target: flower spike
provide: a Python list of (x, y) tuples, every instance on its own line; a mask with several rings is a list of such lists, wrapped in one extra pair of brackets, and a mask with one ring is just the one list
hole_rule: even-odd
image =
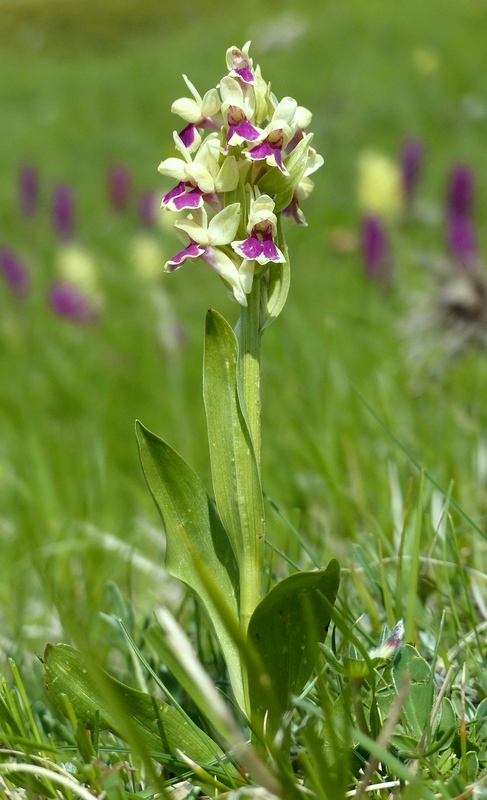
[[(171, 110), (187, 123), (174, 137), (177, 154), (160, 162), (159, 171), (175, 181), (162, 198), (162, 208), (177, 213), (186, 212), (187, 217), (176, 222), (174, 227), (184, 246), (165, 263), (165, 272), (175, 272), (187, 261), (198, 259), (210, 265), (231, 289), (236, 300), (243, 306), (247, 305), (255, 276), (261, 279), (274, 264), (274, 283), (283, 274), (287, 260), (286, 250), (280, 227), (281, 214), (303, 226), (307, 223), (299, 205), (311, 194), (313, 183), (309, 177), (324, 161), (310, 145), (314, 134), (305, 132), (312, 119), (311, 112), (289, 96), (278, 100), (264, 79), (258, 65), (254, 68), (247, 42), (242, 49), (233, 46), (226, 51), (227, 72), (216, 87), (201, 95), (187, 77), (183, 76), (190, 94), (173, 102)], [(263, 318), (275, 319), (285, 299), (286, 291), (272, 304), (264, 289)]]

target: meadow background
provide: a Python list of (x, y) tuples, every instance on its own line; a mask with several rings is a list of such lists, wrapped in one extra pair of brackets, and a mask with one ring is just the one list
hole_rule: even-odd
[[(171, 102), (186, 93), (183, 71), (203, 94), (223, 75), (225, 48), (252, 40), (252, 55), (279, 98), (288, 94), (313, 111), (314, 146), (326, 159), (305, 210), (309, 228), (288, 228), (293, 287), (285, 311), (263, 340), (263, 486), (270, 501), (267, 514), (274, 572), (285, 575), (289, 567), (277, 550), (302, 567), (312, 563), (281, 514), (290, 520), (320, 565), (336, 554), (348, 570), (343, 589), (357, 617), (366, 611), (373, 631), (405, 614), (410, 560), (397, 580), (396, 559), (406, 506), (417, 503), (419, 472), (408, 452), (476, 524), (453, 509), (451, 520), (437, 533), (443, 495), (427, 480), (421, 541), (405, 536), (404, 553), (452, 560), (453, 569), (422, 575), (417, 598), (409, 601), (410, 639), (427, 646), (438, 632), (442, 609), (457, 604), (444, 627), (445, 650), (483, 616), (459, 619), (473, 596), (481, 609), (487, 569), (484, 539), (487, 494), (486, 353), (475, 349), (450, 364), (440, 357), (410, 358), (411, 343), (403, 329), (420, 293), (426, 298), (435, 286), (423, 260), (444, 253), (444, 205), (449, 171), (456, 162), (470, 165), (476, 180), (475, 220), (480, 252), (487, 253), (487, 80), (484, 61), (487, 9), (482, 0), (409, 0), (403, 3), (351, 0), (230, 3), (181, 0), (96, 0), (0, 0), (0, 245), (16, 252), (30, 273), (30, 292), (18, 298), (0, 281), (0, 665), (8, 677), (7, 657), (15, 657), (34, 698), (43, 694), (40, 666), (35, 657), (46, 643), (83, 636), (104, 660), (116, 635), (108, 615), (121, 612), (114, 583), (142, 621), (163, 601), (180, 614), (192, 606), (163, 570), (164, 537), (140, 468), (133, 430), (136, 417), (172, 444), (210, 485), (201, 383), (204, 315), (210, 305), (234, 321), (238, 311), (205, 265), (191, 265), (172, 277), (160, 271), (178, 240), (159, 224), (143, 231), (137, 212), (140, 193), (150, 189), (162, 196), (169, 184), (157, 173), (158, 162), (172, 154), (172, 132), (179, 123), (170, 113)], [(406, 226), (399, 218), (388, 223), (396, 269), (389, 289), (367, 279), (355, 241), (361, 217), (356, 195), (358, 159), (370, 147), (397, 161), (405, 137), (418, 137), (425, 147), (414, 220)], [(52, 229), (50, 205), (53, 188), (60, 183), (71, 185), (75, 200), (74, 242), (94, 261), (102, 303), (98, 321), (81, 325), (56, 316), (45, 299), (57, 269), (60, 244)], [(117, 213), (107, 199), (107, 169), (116, 162), (132, 171), (133, 187), (129, 208)], [(27, 219), (18, 208), (17, 171), (27, 163), (38, 168), (40, 192), (36, 216)], [(388, 603), (373, 567), (380, 554), (387, 560), (387, 583), (396, 603)], [(478, 587), (463, 583), (458, 566), (478, 569)]]

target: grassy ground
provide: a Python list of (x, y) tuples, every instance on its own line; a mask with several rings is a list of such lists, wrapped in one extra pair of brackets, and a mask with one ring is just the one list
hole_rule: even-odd
[[(134, 206), (120, 215), (108, 208), (105, 185), (107, 165), (122, 161), (133, 171), (136, 192), (167, 187), (156, 171), (159, 161), (171, 154), (171, 101), (184, 93), (183, 72), (202, 90), (215, 84), (222, 72), (225, 48), (252, 39), (253, 53), (279, 97), (289, 93), (314, 112), (315, 147), (326, 157), (306, 212), (310, 228), (289, 230), (293, 288), (285, 312), (264, 338), (263, 397), (263, 489), (306, 538), (320, 564), (335, 554), (356, 573), (344, 580), (352, 614), (367, 613), (372, 633), (406, 615), (409, 638), (427, 648), (438, 635), (442, 608), (448, 608), (442, 648), (445, 652), (483, 618), (482, 582), (462, 585), (460, 566), (485, 572), (486, 459), (486, 352), (474, 351), (446, 366), (407, 360), (409, 344), (400, 330), (418, 290), (428, 291), (431, 283), (418, 254), (443, 252), (442, 207), (450, 164), (464, 161), (474, 169), (477, 183), (476, 218), (480, 250), (487, 253), (486, 89), (483, 43), (487, 26), (486, 5), (475, 0), (410, 1), (399, 6), (382, 0), (284, 3), (250, 2), (238, 7), (208, 2), (51, 2), (1, 3), (0, 64), (0, 244), (20, 252), (31, 272), (32, 292), (20, 302), (0, 285), (0, 417), (0, 533), (4, 576), (0, 586), (2, 661), (12, 655), (25, 670), (48, 639), (66, 639), (77, 624), (104, 660), (113, 642), (98, 611), (113, 612), (115, 600), (107, 581), (114, 581), (142, 619), (167, 596), (178, 607), (182, 594), (160, 571), (164, 544), (138, 462), (133, 429), (135, 417), (169, 441), (210, 484), (200, 377), (205, 309), (213, 304), (232, 320), (237, 314), (208, 270), (197, 265), (155, 283), (142, 277), (133, 263), (134, 238), (141, 233)], [(338, 252), (335, 231), (357, 231), (356, 173), (358, 156), (370, 146), (396, 159), (402, 139), (412, 135), (423, 139), (426, 154), (418, 195), (427, 215), (408, 226), (390, 223), (396, 266), (394, 285), (387, 291), (365, 280), (357, 251)], [(76, 240), (94, 259), (105, 304), (99, 324), (75, 327), (48, 310), (44, 294), (56, 271), (57, 244), (48, 220), (51, 188), (62, 181), (72, 185), (76, 201)], [(427, 479), (419, 554), (456, 564), (421, 572), (418, 601), (408, 600), (408, 569), (418, 554), (413, 533), (420, 475), (408, 452), (475, 524), (453, 509), (450, 534), (436, 534), (441, 492)], [(38, 165), (41, 191), (39, 212), (34, 220), (21, 219), (16, 198), (16, 171), (23, 162)], [(310, 562), (278, 514), (268, 506), (269, 540), (303, 566)], [(406, 574), (400, 574), (396, 556), (412, 476), (412, 498), (404, 549)], [(160, 329), (171, 322), (172, 314), (184, 331), (184, 342), (173, 348), (161, 342)], [(176, 244), (172, 234), (159, 228), (149, 233), (164, 258)], [(477, 651), (470, 659), (479, 701), (487, 691)], [(388, 559), (385, 579), (367, 568), (381, 553)], [(29, 691), (39, 698), (43, 686), (28, 677)], [(275, 555), (274, 569), (285, 575), (288, 566)], [(389, 605), (384, 579), (395, 601)]]

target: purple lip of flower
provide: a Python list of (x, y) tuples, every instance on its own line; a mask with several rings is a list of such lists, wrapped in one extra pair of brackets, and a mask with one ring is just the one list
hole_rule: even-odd
[(178, 135), (181, 140), (186, 148), (190, 148), (194, 144), (196, 137), (196, 125), (193, 123), (189, 123)]
[(54, 189), (52, 204), (52, 218), (54, 230), (61, 239), (68, 239), (72, 237), (74, 226), (74, 206), (73, 195), (70, 187), (63, 185), (59, 185)]
[(196, 123), (189, 123), (178, 135), (185, 147), (189, 149), (194, 144), (196, 137), (196, 128), (215, 130), (219, 130), (219, 126), (213, 119), (205, 117), (201, 119)]
[(402, 151), (401, 158), (402, 178), (404, 193), (409, 202), (412, 198), (417, 184), (423, 153), (423, 145), (421, 141), (417, 139), (410, 139), (405, 141)]
[(49, 294), (49, 302), (52, 309), (57, 315), (61, 317), (76, 323), (87, 323), (94, 322), (98, 316), (97, 310), (93, 304), (87, 297), (80, 293), (78, 289), (66, 282), (58, 282), (51, 287)]
[(180, 211), (184, 209), (193, 209), (201, 207), (204, 203), (203, 192), (198, 188), (189, 183), (184, 182), (180, 182), (163, 197), (162, 201), (162, 205), (170, 208), (176, 211)]
[(248, 156), (253, 160), (262, 160), (273, 155), (277, 166), (283, 174), (288, 174), (282, 163), (282, 157), (283, 137), (281, 131), (273, 131), (266, 139), (248, 151)]
[(174, 255), (166, 264), (166, 270), (169, 272), (173, 272), (183, 265), (184, 262), (189, 258), (196, 259), (205, 254), (205, 248), (192, 241), (189, 245), (181, 251)]
[(306, 224), (303, 213), (299, 207), (299, 202), (297, 197), (293, 196), (292, 200), (288, 206), (282, 210), (282, 215), (290, 219), (293, 219), (297, 224), (304, 225)]
[(470, 215), (473, 207), (474, 189), (474, 180), (472, 172), (466, 165), (457, 165), (452, 170), (450, 175), (447, 198), (447, 209), (449, 214), (458, 217), (466, 217)]
[(249, 61), (245, 58), (240, 50), (237, 47), (233, 52), (232, 72), (236, 74), (244, 83), (254, 83), (254, 75), (250, 67)]
[(281, 261), (281, 256), (272, 238), (272, 227), (270, 223), (264, 221), (253, 228), (250, 236), (239, 245), (236, 249), (239, 254), (250, 260), (257, 260), (263, 256), (266, 261)]
[(155, 193), (151, 191), (146, 191), (141, 196), (139, 202), (139, 218), (141, 223), (146, 227), (151, 227), (155, 224), (156, 218), (156, 208)]
[(243, 111), (235, 106), (230, 106), (227, 121), (228, 126), (227, 137), (227, 145), (232, 143), (232, 139), (235, 133), (247, 141), (254, 141), (259, 138), (260, 132), (250, 123), (248, 121)]
[(0, 248), (0, 272), (13, 293), (19, 297), (26, 295), (29, 291), (30, 285), (29, 275), (25, 266), (19, 258), (10, 250), (6, 248)]
[(472, 222), (469, 218), (458, 215), (450, 215), (447, 220), (446, 231), (446, 241), (448, 249), (458, 266), (464, 269), (475, 271), (478, 265), (478, 248), (474, 228)]
[(19, 172), (18, 184), (19, 190), (19, 202), (21, 211), (27, 216), (32, 216), (36, 213), (38, 193), (38, 177), (37, 168), (27, 165), (21, 168)]
[(391, 264), (387, 239), (385, 230), (382, 221), (379, 217), (370, 216), (363, 218), (361, 234), (361, 248), (365, 272), (368, 277), (386, 277), (390, 270)]
[(109, 198), (112, 206), (116, 211), (120, 211), (124, 209), (128, 206), (130, 198), (132, 185), (132, 177), (130, 172), (124, 165), (118, 164), (114, 164), (109, 168), (107, 181)]

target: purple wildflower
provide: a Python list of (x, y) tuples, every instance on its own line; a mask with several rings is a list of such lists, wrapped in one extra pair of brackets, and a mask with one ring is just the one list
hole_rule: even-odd
[(30, 287), (30, 281), (28, 272), (21, 259), (10, 250), (6, 248), (0, 248), (0, 272), (3, 276), (12, 293), (19, 297), (26, 295)]
[(37, 210), (38, 188), (38, 175), (37, 170), (34, 166), (26, 165), (20, 168), (18, 179), (19, 203), (22, 213), (26, 216), (33, 216)]
[(365, 216), (362, 222), (361, 233), (361, 250), (365, 273), (370, 278), (379, 278), (383, 280), (389, 280), (391, 275), (392, 263), (386, 231), (383, 222), (379, 216)]
[(467, 217), (471, 215), (473, 209), (474, 191), (474, 180), (472, 172), (468, 166), (460, 164), (452, 168), (450, 175), (447, 196), (447, 213), (452, 216), (459, 217)]
[(410, 206), (413, 200), (419, 176), (422, 158), (424, 149), (421, 141), (417, 139), (407, 139), (403, 145), (401, 156), (401, 169), (403, 190), (406, 202)]
[(117, 211), (123, 210), (128, 206), (130, 198), (132, 185), (132, 177), (130, 172), (123, 164), (114, 164), (109, 167), (107, 179), (108, 196), (113, 209)]
[(49, 302), (52, 309), (58, 316), (76, 323), (89, 323), (95, 321), (98, 315), (97, 310), (92, 301), (71, 284), (67, 282), (61, 281), (53, 284), (49, 292)]
[(403, 641), (405, 632), (405, 628), (403, 620), (400, 620), (385, 640), (380, 643), (378, 647), (370, 651), (368, 656), (372, 659), (378, 659), (384, 660), (394, 658)]
[(138, 209), (139, 211), (139, 218), (142, 224), (146, 227), (151, 227), (155, 224), (156, 218), (156, 197), (154, 191), (146, 191), (140, 196)]
[(452, 214), (447, 218), (446, 229), (446, 240), (448, 249), (459, 267), (469, 270), (475, 270), (478, 264), (478, 248), (473, 224), (470, 218)]
[(472, 217), (474, 194), (474, 180), (472, 172), (468, 166), (460, 164), (453, 167), (450, 174), (447, 193), (446, 226), (445, 234), (446, 238), (446, 245), (457, 266), (463, 269), (474, 271), (478, 265), (478, 249)]
[(72, 190), (68, 185), (59, 185), (54, 189), (52, 201), (52, 220), (54, 229), (59, 238), (65, 240), (72, 237), (74, 226), (74, 202)]

